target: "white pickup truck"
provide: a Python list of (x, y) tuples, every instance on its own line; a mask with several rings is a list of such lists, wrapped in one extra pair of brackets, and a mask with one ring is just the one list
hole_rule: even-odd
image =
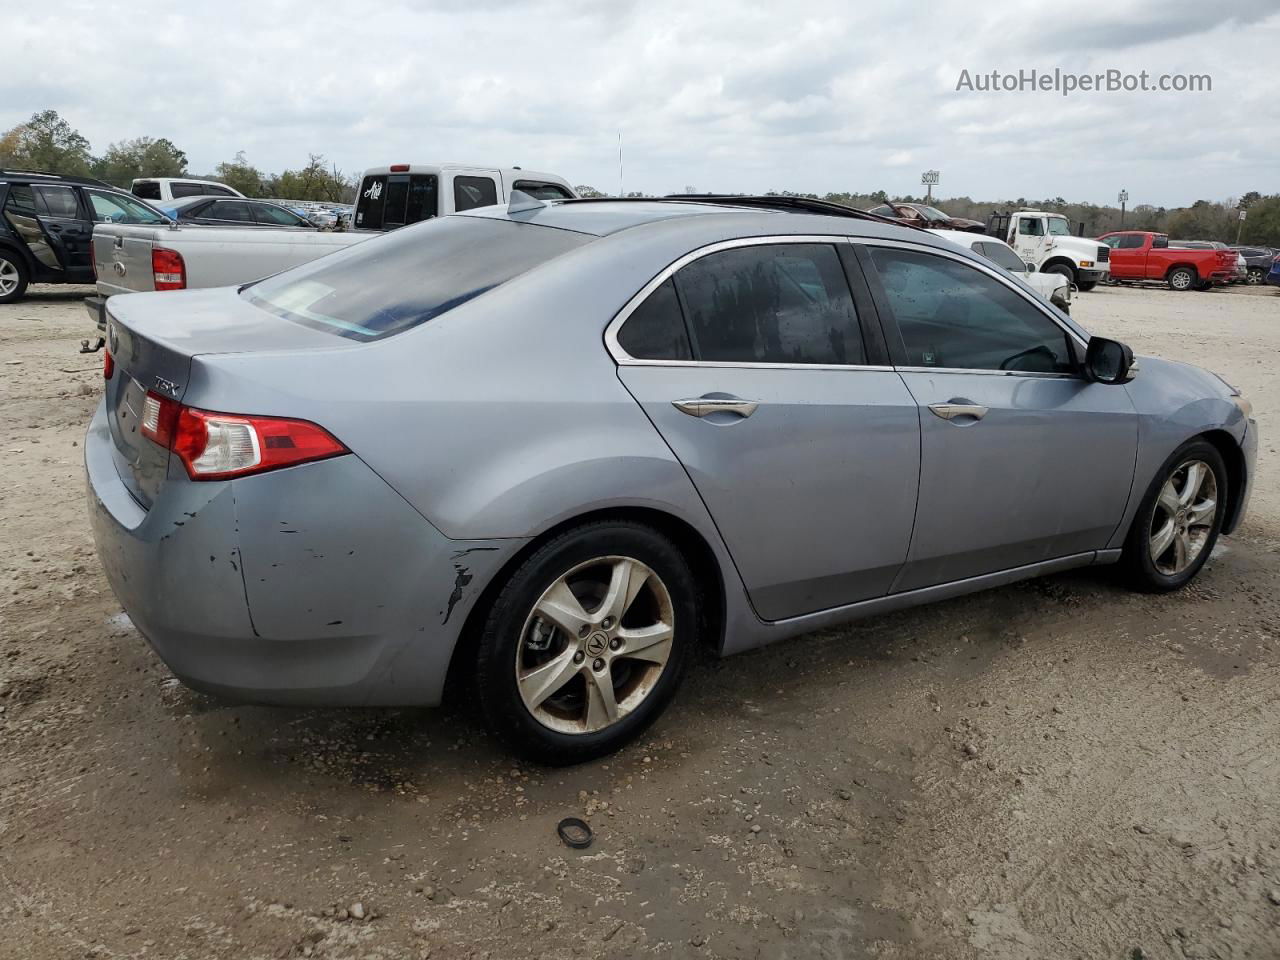
[(105, 330), (105, 298), (125, 293), (225, 286), (247, 283), (299, 265), (409, 223), (484, 206), (508, 202), (516, 190), (539, 199), (567, 199), (577, 196), (567, 181), (557, 175), (524, 170), (459, 164), (398, 164), (367, 169), (361, 179), (355, 214), (354, 232), (320, 232), (252, 227), (99, 223), (93, 228), (92, 253), (98, 295), (84, 301), (99, 330)]
[(374, 233), (341, 233), (283, 229), (168, 224), (159, 226), (102, 223), (95, 225), (92, 241), (92, 255), (98, 296), (85, 299), (86, 308), (100, 330), (105, 329), (105, 300), (112, 295), (137, 292), (223, 286), (246, 283), (294, 267), (378, 235)]

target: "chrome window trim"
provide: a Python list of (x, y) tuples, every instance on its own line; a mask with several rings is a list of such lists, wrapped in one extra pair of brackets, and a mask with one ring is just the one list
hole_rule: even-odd
[[(625, 304), (606, 328), (604, 338), (608, 351), (620, 366), (692, 367), (717, 369), (851, 370), (893, 372), (895, 367), (883, 365), (775, 363), (684, 360), (658, 360), (633, 358), (620, 344), (616, 335), (622, 326), (654, 290), (686, 265), (706, 256), (726, 250), (752, 246), (794, 243), (839, 245), (852, 243), (846, 235), (807, 235), (774, 235), (739, 238), (715, 242), (696, 249), (678, 258), (661, 271)], [(859, 316), (858, 321), (861, 326), (863, 319)]]
[[(856, 240), (866, 248), (877, 246), (899, 248), (913, 252), (930, 254), (951, 259), (983, 272), (1014, 292), (1050, 320), (1083, 348), (1087, 347), (1087, 340), (1069, 326), (1063, 324), (1053, 313), (1050, 304), (1041, 302), (1041, 298), (1032, 291), (1022, 289), (1007, 276), (1002, 276), (995, 266), (972, 260), (945, 249), (907, 241), (867, 237)], [(968, 371), (1007, 374), (1011, 371)], [(1052, 376), (1075, 376), (1070, 374), (1048, 374)], [(932, 370), (949, 369), (929, 367), (923, 369)]]

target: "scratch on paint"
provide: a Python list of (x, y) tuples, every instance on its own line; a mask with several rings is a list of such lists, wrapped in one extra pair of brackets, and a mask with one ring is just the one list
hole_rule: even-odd
[(473, 579), (473, 575), (470, 574), (468, 568), (460, 563), (454, 562), (456, 573), (455, 584), (448, 601), (447, 608), (442, 624), (447, 624), (454, 608), (462, 598), (464, 589)]

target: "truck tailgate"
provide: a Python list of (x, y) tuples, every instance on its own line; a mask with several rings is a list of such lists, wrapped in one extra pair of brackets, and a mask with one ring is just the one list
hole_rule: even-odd
[(154, 290), (151, 254), (160, 236), (168, 232), (166, 228), (104, 224), (97, 224), (94, 229), (92, 245), (98, 292), (106, 296), (123, 293)]

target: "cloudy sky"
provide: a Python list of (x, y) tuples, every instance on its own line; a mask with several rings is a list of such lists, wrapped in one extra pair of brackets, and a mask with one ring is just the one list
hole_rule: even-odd
[[(0, 71), (0, 131), (52, 106), (102, 150), (111, 141), (143, 135), (168, 137), (188, 153), (192, 171), (205, 171), (240, 151), (267, 172), (302, 165), (308, 152), (323, 153), (347, 173), (387, 162), (462, 160), (548, 170), (613, 193), (618, 187), (618, 134), (623, 138), (625, 188), (649, 192), (782, 190), (918, 193), (921, 170), (941, 170), (939, 195), (981, 198), (1053, 197), (1111, 203), (1122, 186), (1136, 203), (1168, 205), (1280, 190), (1280, 10), (1271, 1), (1227, 5), (1199, 0), (1115, 0), (1091, 4), (964, 0), (858, 10), (847, 0), (752, 4), (736, 0), (426, 0), (368, 5), (322, 0), (231, 0), (199, 5), (133, 0), (110, 17), (101, 2), (4, 3), (4, 64)], [(1211, 93), (957, 92), (959, 76), (1056, 68), (1079, 75), (1107, 71), (1211, 75)]]

